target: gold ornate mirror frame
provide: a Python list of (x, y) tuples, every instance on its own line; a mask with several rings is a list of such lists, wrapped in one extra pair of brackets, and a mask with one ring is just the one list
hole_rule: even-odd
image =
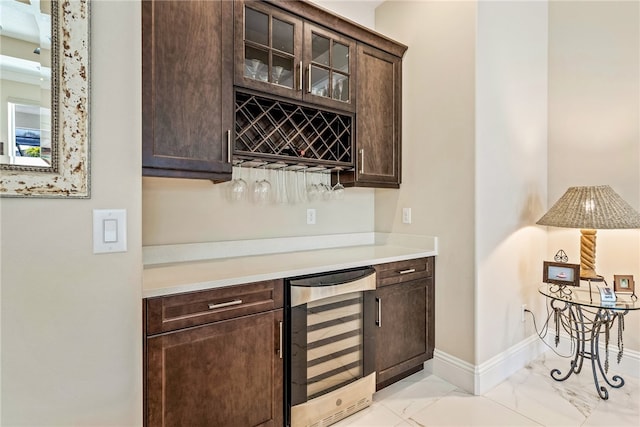
[(89, 105), (89, 43), (90, 17), (88, 0), (52, 0), (52, 39), (52, 79), (51, 98), (52, 114), (51, 124), (52, 154), (50, 167), (38, 167), (1, 164), (0, 169), (0, 197), (61, 197), (84, 198), (90, 197), (89, 139), (90, 135)]

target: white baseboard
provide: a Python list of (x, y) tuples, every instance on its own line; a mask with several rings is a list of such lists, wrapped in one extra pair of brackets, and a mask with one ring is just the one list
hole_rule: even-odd
[(480, 365), (473, 365), (437, 349), (434, 352), (433, 373), (460, 388), (476, 395), (482, 395), (540, 356), (548, 348), (539, 339), (537, 335), (532, 335), (527, 338), (485, 362)]
[[(551, 351), (547, 345), (540, 340), (535, 334), (479, 365), (473, 365), (435, 348), (433, 361), (429, 367), (433, 374), (466, 391), (481, 396), (547, 351)], [(633, 350), (625, 349), (621, 361), (617, 364), (618, 345), (609, 345), (609, 369), (619, 375), (640, 378), (640, 352)], [(561, 336), (559, 348), (563, 353), (567, 353), (571, 347), (570, 339), (565, 336)], [(547, 343), (554, 348), (554, 336), (550, 334), (547, 339)], [(600, 347), (601, 356), (604, 361), (605, 348), (603, 343)]]

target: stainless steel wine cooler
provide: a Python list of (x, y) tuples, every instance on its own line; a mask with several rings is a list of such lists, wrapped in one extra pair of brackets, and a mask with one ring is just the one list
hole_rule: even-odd
[(373, 336), (375, 324), (375, 297), (376, 277), (374, 268), (366, 267), (318, 275), (307, 276), (289, 279), (286, 288), (286, 347), (286, 378), (285, 395), (287, 406), (285, 417), (288, 425), (292, 427), (322, 427), (330, 425), (370, 405), (375, 388), (374, 347)]

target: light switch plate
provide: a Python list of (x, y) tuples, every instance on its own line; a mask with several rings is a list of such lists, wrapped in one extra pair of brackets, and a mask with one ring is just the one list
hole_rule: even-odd
[(316, 224), (316, 209), (310, 208), (308, 209), (307, 210), (307, 224), (310, 225)]
[(411, 208), (402, 208), (402, 222), (405, 224), (411, 224), (412, 220), (411, 215)]
[(123, 252), (127, 252), (127, 238), (126, 209), (93, 209), (93, 253), (97, 254), (102, 253)]

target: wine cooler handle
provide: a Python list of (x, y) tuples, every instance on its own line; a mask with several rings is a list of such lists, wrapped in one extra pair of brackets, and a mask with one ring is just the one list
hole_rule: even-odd
[(382, 301), (381, 303), (381, 298), (377, 297), (376, 296), (377, 308), (377, 314), (376, 325), (380, 328), (382, 324), (381, 319), (381, 307)]
[(278, 354), (280, 359), (284, 358), (283, 357), (283, 323), (281, 320), (279, 323), (279, 345)]
[(360, 172), (362, 174), (364, 174), (364, 149), (360, 149), (360, 159), (361, 163)]

